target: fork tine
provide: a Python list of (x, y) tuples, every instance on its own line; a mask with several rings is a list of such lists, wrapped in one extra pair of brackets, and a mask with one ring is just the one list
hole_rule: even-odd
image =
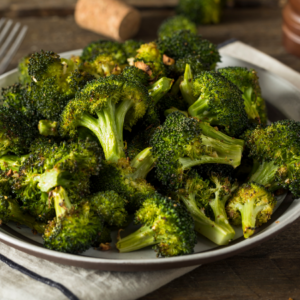
[(13, 20), (8, 20), (3, 30), (1, 31), (0, 36), (0, 43), (1, 43), (7, 33), (13, 22), (11, 21)]
[(12, 40), (16, 34), (20, 26), (20, 23), (18, 23), (13, 27), (13, 29), (10, 33), (9, 35), (6, 39), (2, 46), (0, 48), (0, 59), (2, 58), (4, 53), (8, 47)]
[(24, 26), (21, 30), (11, 47), (0, 64), (0, 75), (6, 69), (11, 59), (21, 44), (24, 37), (27, 31), (27, 26)]

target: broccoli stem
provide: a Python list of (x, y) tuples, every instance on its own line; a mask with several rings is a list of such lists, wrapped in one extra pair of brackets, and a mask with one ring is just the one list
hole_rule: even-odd
[[(77, 126), (81, 126), (86, 127), (92, 131), (98, 139), (103, 149), (106, 160), (117, 163), (118, 159), (125, 156), (123, 149), (124, 148), (122, 136), (118, 135), (117, 125), (114, 117), (119, 117), (115, 116), (115, 105), (110, 102), (112, 101), (108, 101), (107, 107), (97, 112), (98, 119), (85, 112), (82, 117), (77, 121)], [(120, 126), (121, 121), (119, 118), (118, 125)]]
[(19, 205), (18, 204), (13, 202), (14, 201), (9, 201), (8, 211), (9, 210), (11, 211), (10, 215), (9, 220), (26, 226), (37, 231), (39, 233), (43, 233), (45, 228), (45, 225), (41, 223), (36, 222), (34, 217), (31, 216), (23, 213), (20, 209)]
[(72, 208), (72, 205), (64, 188), (60, 186), (59, 186), (52, 191), (51, 194), (54, 200), (54, 206), (56, 214), (57, 220), (61, 217), (68, 211)]
[(183, 80), (180, 84), (180, 87), (181, 93), (185, 101), (187, 102), (189, 106), (193, 104), (196, 100), (196, 99), (193, 94), (193, 76), (191, 68), (189, 64), (186, 64), (185, 69)]
[(257, 111), (255, 103), (253, 103), (252, 99), (253, 89), (254, 88), (250, 87), (249, 88), (245, 90), (242, 96), (244, 100), (245, 108), (247, 115), (252, 119), (260, 120), (260, 117), (258, 111)]
[(217, 223), (208, 218), (198, 207), (194, 197), (191, 194), (190, 197), (180, 196), (185, 205), (187, 209), (191, 214), (195, 222), (195, 230), (213, 242), (219, 245), (227, 245), (234, 237), (235, 233), (231, 226), (221, 222)]
[(1, 157), (0, 158), (0, 168), (3, 170), (7, 169), (11, 169), (13, 171), (18, 171), (19, 168), (22, 163), (29, 155), (24, 155), (20, 157), (19, 157), (15, 155), (5, 155)]
[(258, 206), (254, 205), (257, 198), (252, 196), (251, 199), (247, 199), (244, 204), (237, 204), (237, 207), (240, 213), (241, 212), (243, 233), (245, 238), (248, 238), (254, 234), (257, 215), (263, 210), (265, 206), (264, 205)]
[(188, 112), (192, 117), (196, 117), (202, 120), (211, 124), (211, 125), (215, 125), (214, 121), (216, 120), (217, 116), (209, 107), (209, 104), (210, 100), (208, 99), (205, 100), (201, 98), (205, 98), (205, 95), (201, 94), (199, 98), (188, 108)]
[(145, 179), (147, 175), (154, 166), (155, 162), (156, 162), (156, 158), (153, 157), (151, 151), (152, 147), (148, 147), (135, 156), (131, 162), (131, 167), (135, 168), (136, 169), (134, 173), (130, 176), (134, 180), (139, 178), (144, 179)]
[(155, 83), (148, 87), (148, 92), (154, 105), (171, 89), (172, 85), (174, 80), (169, 78), (163, 77), (162, 78), (155, 82)]
[(270, 190), (273, 191), (279, 188), (275, 181), (275, 176), (278, 169), (278, 165), (277, 167), (271, 160), (271, 162), (267, 162), (259, 163), (258, 162), (254, 163), (253, 171), (249, 178), (248, 182), (254, 182), (260, 184), (264, 186)]
[(39, 133), (44, 136), (57, 136), (58, 134), (58, 122), (54, 121), (44, 120), (40, 120), (38, 126)]
[(196, 159), (188, 158), (179, 158), (179, 162), (181, 163), (183, 170), (188, 169), (194, 166), (202, 164), (213, 163), (227, 164), (232, 166), (235, 168), (240, 165), (241, 161), (242, 154), (243, 148), (239, 145), (228, 145), (222, 142), (208, 137), (201, 134), (202, 143), (201, 144), (206, 146), (206, 149), (209, 153), (209, 155), (206, 154)]
[(200, 122), (200, 127), (202, 131), (203, 135), (220, 141), (228, 145), (238, 145), (242, 147), (244, 147), (245, 142), (243, 140), (234, 138), (235, 137), (231, 137), (225, 134), (213, 127), (206, 123), (202, 122)]
[(116, 246), (120, 253), (131, 252), (143, 248), (154, 245), (159, 243), (159, 242), (155, 237), (155, 231), (149, 226), (143, 226), (135, 232), (131, 234), (126, 237), (119, 240), (116, 245)]
[(70, 186), (71, 181), (69, 180), (68, 179), (69, 172), (66, 172), (56, 168), (54, 168), (44, 172), (44, 173), (40, 175), (35, 175), (34, 180), (38, 182), (38, 186), (41, 191), (44, 192), (48, 192), (53, 188), (58, 186), (62, 186), (66, 187)]

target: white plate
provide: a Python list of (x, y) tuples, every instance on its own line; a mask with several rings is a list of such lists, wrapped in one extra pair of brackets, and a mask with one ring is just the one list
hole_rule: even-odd
[[(64, 264), (97, 269), (115, 271), (131, 271), (152, 270), (183, 267), (211, 262), (234, 255), (248, 249), (277, 234), (297, 219), (300, 215), (300, 199), (293, 200), (291, 196), (284, 195), (278, 198), (278, 203), (275, 212), (272, 217), (272, 220), (260, 228), (259, 232), (247, 240), (243, 239), (241, 228), (236, 228), (236, 238), (230, 245), (221, 247), (214, 244), (205, 238), (199, 236), (194, 254), (169, 258), (157, 258), (155, 253), (150, 247), (134, 252), (121, 254), (115, 249), (107, 251), (98, 251), (91, 248), (81, 255), (74, 255), (57, 252), (43, 248), (41, 235), (33, 235), (29, 229), (22, 226), (17, 226), (14, 224), (3, 225), (0, 229), (0, 240), (5, 243), (20, 250), (33, 255)], [(268, 101), (269, 116), (271, 121), (275, 121), (283, 118), (288, 118), (300, 121), (300, 91), (288, 82), (283, 79), (264, 70), (243, 61), (226, 56), (223, 56), (219, 67), (232, 66), (238, 66), (253, 67), (258, 71), (263, 97)], [(16, 68), (0, 77), (0, 87), (4, 87), (12, 84), (17, 81), (18, 73)], [(62, 57), (68, 58), (72, 55), (81, 55), (81, 49), (69, 52), (63, 53)], [(135, 225), (122, 232), (124, 236), (136, 229)], [(112, 237), (115, 242), (117, 233), (113, 232)]]

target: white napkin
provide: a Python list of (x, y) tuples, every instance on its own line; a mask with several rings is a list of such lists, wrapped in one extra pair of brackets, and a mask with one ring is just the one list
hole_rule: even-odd
[[(0, 242), (0, 299), (10, 300), (21, 299), (36, 299), (51, 300), (70, 299), (75, 300), (79, 299), (84, 300), (94, 299), (109, 300), (123, 300), (136, 299), (155, 290), (176, 278), (196, 268), (198, 266), (164, 271), (143, 272), (135, 273), (104, 272), (62, 265), (28, 255), (4, 244)], [(300, 89), (300, 74), (265, 54), (255, 49), (240, 42), (233, 42), (220, 49), (220, 53), (245, 60), (264, 68), (283, 77)], [(21, 269), (18, 265), (25, 267)]]

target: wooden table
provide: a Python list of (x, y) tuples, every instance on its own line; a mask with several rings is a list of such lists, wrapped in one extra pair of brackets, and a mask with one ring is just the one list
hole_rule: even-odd
[[(300, 219), (288, 229), (282, 233), (254, 249), (228, 259), (203, 266), (180, 278), (170, 283), (158, 290), (142, 298), (143, 300), (158, 299), (199, 299), (204, 300), (208, 299), (261, 300), (287, 300), (291, 298), (295, 300), (300, 299)], [(231, 38), (236, 38), (272, 56), (300, 72), (300, 60), (287, 53), (281, 44), (281, 11), (275, 4), (269, 7), (262, 7), (258, 8), (229, 10), (225, 11), (222, 24), (215, 26), (207, 26), (199, 27), (199, 32), (206, 38), (214, 42), (219, 43)], [(10, 10), (2, 10), (2, 12), (27, 25), (29, 29), (25, 40), (9, 67), (9, 69), (16, 67), (18, 60), (27, 53), (37, 51), (41, 49), (59, 52), (82, 48), (90, 42), (99, 39), (100, 36), (77, 27), (72, 16), (72, 8), (61, 7), (54, 10), (33, 10), (19, 14)], [(137, 38), (149, 41), (156, 38), (156, 31), (162, 20), (173, 14), (170, 9), (165, 8), (160, 10), (148, 9), (142, 9), (143, 20), (141, 28)], [(65, 3), (74, 3), (74, 0), (69, 0)], [(29, 0), (27, 4), (35, 1)]]

